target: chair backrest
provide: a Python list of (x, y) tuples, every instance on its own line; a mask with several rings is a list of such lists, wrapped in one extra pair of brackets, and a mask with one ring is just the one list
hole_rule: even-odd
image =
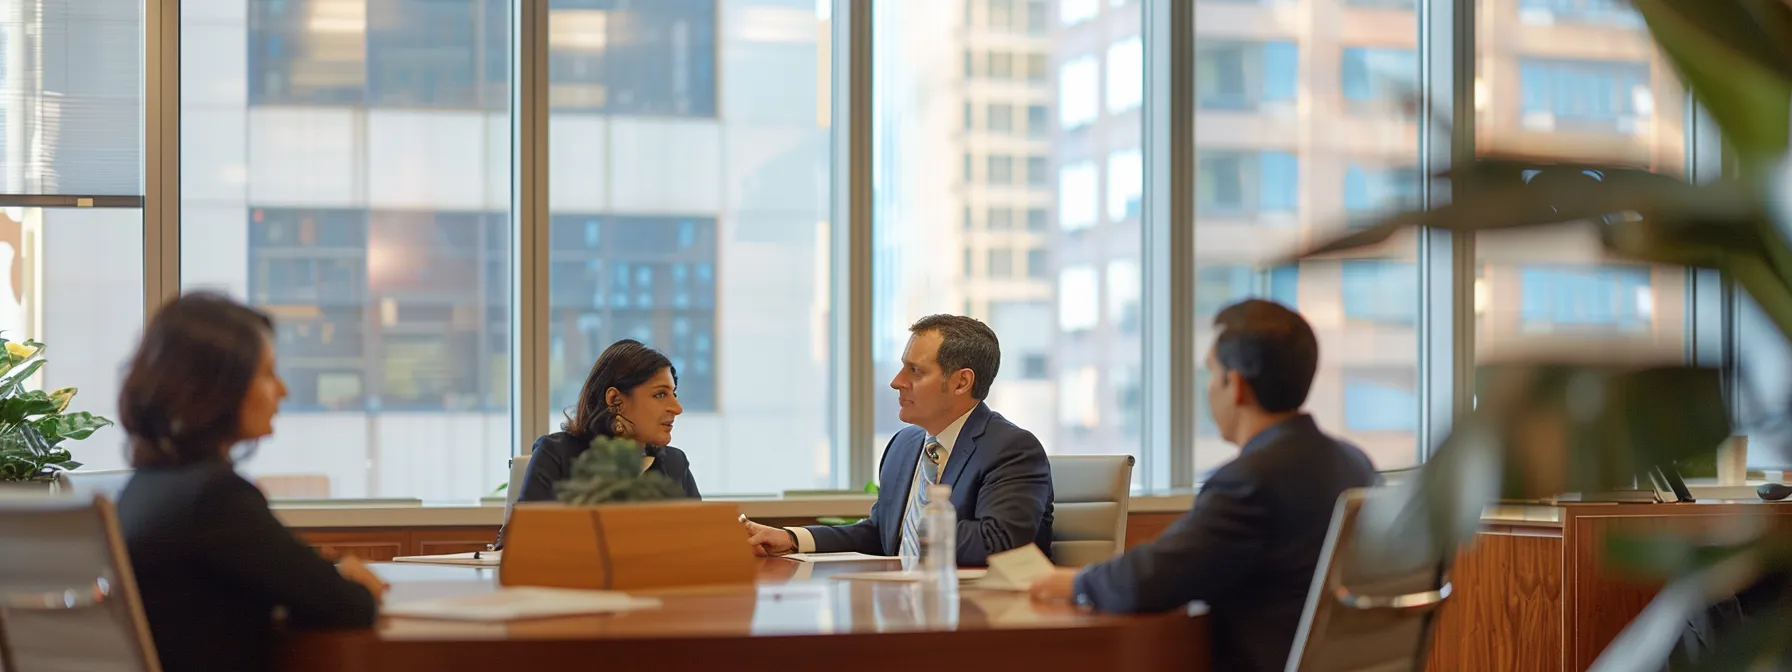
[(86, 470), (58, 471), (56, 475), (56, 489), (59, 494), (70, 495), (86, 500), (96, 495), (103, 496), (112, 501), (117, 501), (120, 494), (134, 473), (134, 469), (117, 469), (115, 470)]
[(505, 521), (508, 521), (519, 496), (522, 484), (526, 476), (528, 456), (516, 456), (509, 459), (510, 476), (505, 488), (507, 501), (506, 506)]
[(1134, 457), (1127, 455), (1051, 455), (1049, 459), (1053, 482), (1053, 503), (1054, 517), (1051, 544), (1053, 564), (1065, 567), (1079, 567), (1103, 561), (1124, 551), (1126, 523)]
[(1355, 561), (1355, 546), (1358, 515), (1366, 499), (1390, 494), (1385, 488), (1352, 489), (1340, 495), (1326, 541), (1322, 548), (1298, 632), (1285, 669), (1289, 672), (1404, 672), (1424, 670), (1435, 616), (1452, 591), (1447, 571), (1451, 558), (1409, 570), (1372, 567)]
[(0, 499), (0, 576), (0, 667), (9, 672), (36, 672), (54, 670), (119, 670), (154, 672), (160, 671), (133, 575), (110, 500), (100, 497), (81, 499), (60, 496), (29, 499)]

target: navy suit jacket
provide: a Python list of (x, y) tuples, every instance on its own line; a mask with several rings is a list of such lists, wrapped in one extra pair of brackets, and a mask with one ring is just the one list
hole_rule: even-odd
[(1155, 540), (1134, 548), (1117, 558), (1085, 568), (1075, 579), (1077, 599), (1104, 611), (1129, 612), (1169, 610), (1200, 599), (1210, 607), (1212, 669), (1245, 672), (1281, 672), (1286, 664), (1338, 498), (1347, 489), (1378, 485), (1380, 476), (1362, 450), (1323, 434), (1309, 416), (1301, 415), (1266, 429), (1246, 443), (1237, 459), (1219, 468), (1202, 487), (1192, 508)]
[[(952, 486), (951, 499), (959, 520), (956, 530), (958, 563), (963, 566), (985, 566), (991, 554), (1034, 543), (1050, 557), (1053, 495), (1050, 466), (1042, 445), (1035, 436), (980, 403), (967, 418), (941, 472), (940, 483)], [(880, 466), (880, 492), (867, 519), (845, 526), (809, 526), (818, 553), (854, 551), (872, 555), (894, 556), (899, 553), (902, 522), (926, 433), (921, 427), (907, 426), (897, 433), (885, 449)]]

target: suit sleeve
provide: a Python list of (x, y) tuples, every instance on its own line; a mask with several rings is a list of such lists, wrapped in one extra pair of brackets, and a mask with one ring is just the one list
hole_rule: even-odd
[(693, 474), (687, 466), (681, 485), (684, 494), (687, 498), (696, 499), (702, 499), (701, 494), (696, 482)]
[[(889, 555), (883, 548), (881, 531), (877, 523), (884, 508), (890, 506), (902, 507), (906, 500), (906, 484), (900, 487), (889, 483), (881, 483), (878, 499), (873, 504), (867, 517), (851, 525), (839, 526), (811, 525), (803, 528), (813, 540), (813, 552), (856, 552), (872, 555)], [(879, 473), (883, 473), (883, 464), (896, 440), (894, 435), (880, 458)], [(899, 431), (896, 436), (903, 435)]]
[(961, 519), (957, 525), (958, 563), (962, 566), (985, 566), (989, 555), (1034, 543), (1051, 497), (1051, 466), (1042, 445), (1030, 432), (1022, 432), (1019, 439), (1010, 443), (997, 455), (995, 464), (987, 471), (978, 494), (974, 517)]
[(195, 555), (206, 568), (242, 590), (267, 597), (287, 609), (289, 619), (294, 625), (339, 628), (370, 627), (379, 612), (374, 596), (363, 586), (343, 578), (332, 564), (286, 529), (272, 513), (264, 496), (252, 484), (237, 478), (215, 480), (201, 501), (198, 516), (202, 534), (195, 537), (204, 551)]
[(555, 501), (554, 487), (557, 482), (567, 479), (570, 475), (570, 465), (561, 451), (548, 448), (545, 441), (537, 441), (531, 453), (517, 501)]
[(1076, 594), (1087, 596), (1097, 609), (1113, 612), (1164, 611), (1198, 600), (1205, 600), (1245, 577), (1258, 564), (1263, 553), (1262, 535), (1268, 530), (1270, 515), (1257, 482), (1242, 472), (1230, 473), (1223, 469), (1204, 485), (1194, 506), (1156, 540), (1141, 545), (1112, 560), (1085, 568), (1075, 579)]

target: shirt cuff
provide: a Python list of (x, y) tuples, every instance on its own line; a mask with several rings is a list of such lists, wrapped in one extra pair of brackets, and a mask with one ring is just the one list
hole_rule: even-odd
[(789, 527), (784, 529), (788, 530), (796, 537), (797, 543), (796, 551), (802, 553), (815, 553), (815, 543), (811, 532), (803, 527)]

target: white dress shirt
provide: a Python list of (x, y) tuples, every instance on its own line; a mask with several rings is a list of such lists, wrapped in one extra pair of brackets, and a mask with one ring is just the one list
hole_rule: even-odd
[[(935, 437), (941, 446), (940, 464), (942, 477), (957, 439), (970, 414), (977, 408), (973, 406), (971, 410), (958, 417)], [(812, 533), (803, 527), (791, 527), (786, 529), (792, 532), (797, 540), (797, 552), (806, 553), (815, 553), (815, 545)], [(904, 505), (903, 512), (907, 511), (908, 498), (915, 495), (916, 483), (921, 476), (921, 460), (927, 459), (924, 449), (918, 456), (913, 477), (908, 485), (907, 497), (903, 500)]]

